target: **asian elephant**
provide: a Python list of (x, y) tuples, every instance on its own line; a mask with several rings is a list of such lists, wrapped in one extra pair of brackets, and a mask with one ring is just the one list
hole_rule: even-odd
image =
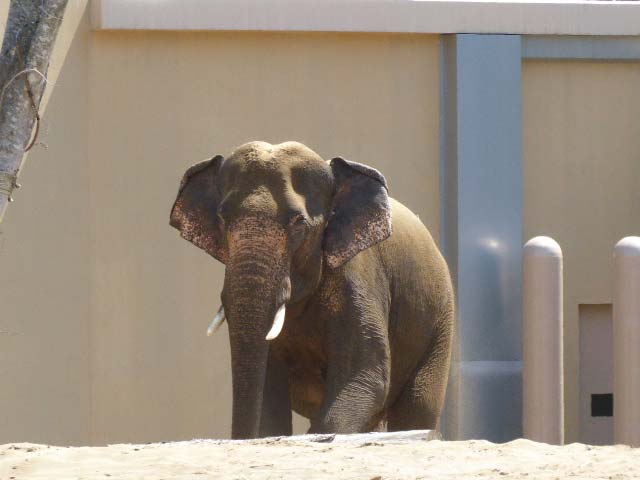
[(380, 430), (435, 429), (443, 405), (448, 376), (454, 323), (454, 299), (449, 270), (428, 230), (412, 212), (388, 196), (386, 179), (376, 169), (337, 157), (328, 162), (300, 143), (288, 142), (277, 145), (254, 141), (237, 148), (227, 159), (217, 155), (186, 170), (169, 221), (188, 240), (226, 265), (221, 307), (210, 329), (227, 320), (229, 328), (233, 390), (232, 438), (244, 438), (292, 434), (292, 409), (311, 420), (310, 432), (352, 433)]

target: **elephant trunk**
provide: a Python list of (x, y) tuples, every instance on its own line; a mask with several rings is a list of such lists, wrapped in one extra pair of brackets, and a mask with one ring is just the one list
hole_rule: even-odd
[[(236, 439), (255, 438), (259, 436), (259, 428), (262, 410), (263, 392), (266, 373), (269, 346), (263, 335), (260, 335), (258, 331), (250, 331), (253, 321), (260, 320), (262, 326), (265, 322), (262, 313), (238, 310), (234, 309), (230, 310), (239, 316), (229, 321), (233, 391), (232, 434), (232, 438)], [(240, 321), (240, 315), (245, 317)]]
[(269, 248), (266, 252), (263, 245), (245, 245), (251, 248), (244, 248), (230, 256), (226, 271), (222, 298), (229, 327), (233, 390), (232, 438), (237, 439), (258, 437), (269, 348), (267, 337), (275, 338), (277, 330), (281, 329), (284, 318), (284, 306), (290, 296), (290, 284), (286, 269), (282, 268), (282, 256), (277, 256), (277, 249)]

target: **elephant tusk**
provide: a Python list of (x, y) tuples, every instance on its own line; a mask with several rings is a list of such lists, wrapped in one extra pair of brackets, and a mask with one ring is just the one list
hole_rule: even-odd
[(283, 327), (286, 312), (286, 308), (284, 303), (278, 310), (274, 318), (273, 324), (269, 332), (266, 337), (266, 340), (272, 340), (276, 338), (280, 334)]
[(217, 331), (225, 320), (225, 315), (224, 308), (225, 307), (221, 306), (207, 330), (207, 336), (211, 336), (215, 331)]

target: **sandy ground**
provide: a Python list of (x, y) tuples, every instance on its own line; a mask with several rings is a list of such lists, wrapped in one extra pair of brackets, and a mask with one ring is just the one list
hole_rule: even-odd
[(189, 442), (137, 445), (122, 444), (105, 447), (58, 447), (30, 444), (9, 444), (0, 446), (0, 479), (187, 479), (210, 478), (239, 479), (323, 479), (330, 478), (380, 480), (385, 479), (478, 479), (494, 478), (507, 479), (623, 479), (640, 478), (640, 450), (622, 446), (595, 447), (579, 444), (557, 447), (521, 440), (505, 444), (494, 444), (484, 441), (449, 442), (437, 441), (414, 441), (402, 444), (387, 443), (341, 444), (263, 440), (240, 442), (227, 442), (211, 440), (196, 440)]

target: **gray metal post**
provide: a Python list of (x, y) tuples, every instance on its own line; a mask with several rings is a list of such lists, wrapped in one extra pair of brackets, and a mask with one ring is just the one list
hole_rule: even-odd
[(614, 266), (615, 270), (614, 283), (613, 318), (614, 412), (614, 428), (615, 442), (636, 447), (640, 447), (640, 383), (639, 379), (640, 361), (640, 237), (630, 236), (624, 238), (617, 243), (614, 250)]
[(527, 242), (523, 250), (523, 437), (539, 442), (560, 445), (564, 445), (564, 403), (563, 346), (563, 265), (562, 252), (558, 243), (550, 237), (537, 236)]

